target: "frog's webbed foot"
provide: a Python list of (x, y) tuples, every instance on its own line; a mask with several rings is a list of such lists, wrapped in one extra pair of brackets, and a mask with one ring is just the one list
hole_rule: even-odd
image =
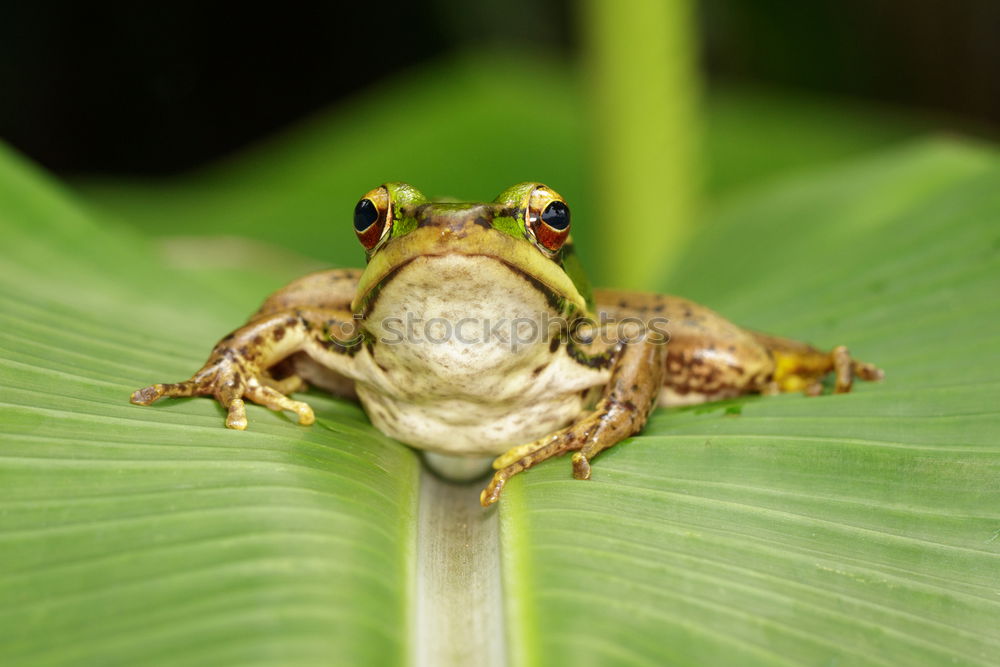
[(309, 425), (315, 421), (314, 413), (308, 404), (290, 399), (277, 389), (275, 385), (287, 390), (296, 390), (305, 383), (295, 376), (275, 381), (265, 372), (259, 371), (253, 363), (228, 349), (223, 349), (189, 380), (177, 383), (155, 384), (136, 391), (131, 396), (132, 404), (149, 405), (163, 397), (213, 396), (227, 411), (226, 427), (243, 431), (248, 426), (244, 398), (276, 411), (286, 410), (296, 413), (300, 424)]
[[(834, 376), (833, 393), (848, 393), (852, 390), (854, 380), (877, 381), (884, 379), (884, 372), (872, 364), (854, 359), (845, 345), (834, 347), (828, 354), (812, 350), (805, 355), (800, 355), (799, 366), (784, 372), (777, 384), (779, 391), (795, 391), (800, 390), (808, 396), (818, 396), (823, 394), (823, 377), (832, 370)], [(820, 364), (810, 363), (810, 356), (815, 356), (820, 355)]]
[(885, 375), (881, 369), (872, 364), (854, 359), (845, 345), (838, 346), (827, 352), (798, 341), (757, 333), (753, 333), (755, 337), (767, 350), (775, 362), (774, 374), (770, 383), (758, 390), (765, 394), (801, 391), (810, 396), (823, 394), (823, 379), (832, 371), (834, 376), (833, 393), (847, 393), (851, 391), (855, 379), (870, 381), (882, 380)]
[(591, 474), (590, 460), (599, 453), (642, 429), (656, 404), (662, 382), (666, 347), (661, 339), (644, 339), (625, 345), (617, 356), (611, 378), (601, 399), (594, 410), (569, 426), (534, 442), (513, 448), (496, 459), (493, 463), (495, 474), (480, 496), (481, 505), (486, 506), (496, 503), (506, 482), (514, 475), (544, 460), (573, 451), (573, 476), (577, 479), (589, 479)]

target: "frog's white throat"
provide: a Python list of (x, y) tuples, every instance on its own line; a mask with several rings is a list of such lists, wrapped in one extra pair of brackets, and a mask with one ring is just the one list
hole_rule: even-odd
[(409, 444), (435, 451), (468, 454), (496, 454), (513, 445), (531, 441), (568, 423), (583, 407), (588, 389), (606, 382), (606, 371), (588, 369), (574, 361), (553, 338), (560, 325), (549, 294), (539, 283), (498, 259), (476, 255), (450, 254), (418, 257), (395, 272), (390, 281), (383, 285), (366, 318), (365, 327), (377, 343), (363, 351), (359, 362), (368, 366), (356, 389), (370, 416), (380, 429)]
[(416, 364), (445, 364), (450, 376), (514, 368), (532, 354), (528, 348), (549, 345), (550, 333), (558, 324), (558, 314), (551, 309), (549, 293), (538, 283), (509, 265), (489, 257), (449, 254), (418, 257), (399, 269), (381, 289), (365, 320), (365, 327), (389, 353), (400, 347), (392, 357), (411, 357)]

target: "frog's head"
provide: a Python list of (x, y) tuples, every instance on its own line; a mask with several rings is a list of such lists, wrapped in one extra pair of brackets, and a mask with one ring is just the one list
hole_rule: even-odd
[(410, 185), (403, 183), (387, 183), (366, 193), (354, 208), (354, 229), (367, 254), (368, 262), (352, 306), (355, 313), (366, 313), (381, 291), (387, 288), (400, 269), (419, 259), (454, 255), (481, 258), (485, 266), (504, 268), (520, 276), (545, 293), (553, 309), (566, 316), (590, 312), (592, 308), (590, 289), (573, 249), (570, 237), (570, 211), (564, 199), (555, 191), (540, 183), (522, 183), (506, 189), (490, 203), (432, 202)]

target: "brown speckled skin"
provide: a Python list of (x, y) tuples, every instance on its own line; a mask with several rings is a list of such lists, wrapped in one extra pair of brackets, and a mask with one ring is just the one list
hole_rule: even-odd
[[(587, 480), (592, 456), (641, 430), (654, 406), (696, 403), (746, 394), (801, 390), (811, 394), (819, 393), (821, 379), (832, 370), (836, 372), (835, 392), (849, 391), (852, 378), (879, 379), (882, 372), (871, 365), (853, 361), (843, 346), (826, 353), (803, 343), (760, 334), (740, 328), (708, 308), (679, 297), (599, 289), (594, 293), (598, 311), (614, 318), (667, 318), (668, 346), (652, 331), (626, 345), (586, 350), (591, 354), (602, 354), (611, 367), (611, 377), (592, 411), (581, 414), (577, 421), (536, 442), (515, 447), (494, 461), (495, 475), (480, 497), (484, 506), (496, 501), (506, 481), (513, 475), (545, 459), (573, 451), (573, 476)], [(362, 270), (339, 269), (309, 274), (271, 295), (248, 323), (217, 343), (205, 365), (189, 381), (173, 384), (156, 384), (134, 392), (131, 402), (147, 405), (164, 396), (213, 395), (228, 411), (226, 426), (241, 430), (247, 426), (244, 397), (271, 409), (295, 411), (301, 424), (311, 424), (315, 418), (309, 405), (285, 396), (312, 384), (344, 397), (354, 397), (354, 382), (331, 369), (338, 355), (353, 355), (362, 344), (352, 339), (354, 322), (350, 307)]]
[(665, 405), (701, 402), (765, 391), (772, 380), (774, 364), (768, 350), (757, 341), (753, 334), (737, 326), (706, 307), (682, 298), (667, 295), (638, 293), (613, 290), (596, 290), (594, 295), (598, 310), (616, 319), (631, 316), (647, 320), (658, 317), (666, 319), (670, 340), (661, 403)]
[(804, 391), (814, 396), (822, 391), (821, 381), (830, 371), (835, 373), (834, 392), (839, 393), (849, 392), (854, 378), (877, 380), (882, 378), (882, 372), (873, 365), (851, 359), (845, 347), (841, 346), (826, 352), (802, 342), (760, 333), (739, 327), (707, 307), (677, 296), (598, 289), (594, 292), (598, 310), (617, 318), (633, 315), (641, 318), (666, 317), (670, 341), (661, 405), (691, 404), (754, 393), (769, 394), (786, 391)]

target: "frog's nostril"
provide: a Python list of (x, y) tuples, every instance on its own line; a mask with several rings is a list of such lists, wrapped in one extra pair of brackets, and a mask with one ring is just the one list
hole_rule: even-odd
[(435, 227), (455, 233), (467, 233), (477, 226), (486, 229), (492, 229), (493, 213), (485, 206), (449, 210), (446, 205), (437, 205), (418, 212), (417, 217), (417, 227)]

